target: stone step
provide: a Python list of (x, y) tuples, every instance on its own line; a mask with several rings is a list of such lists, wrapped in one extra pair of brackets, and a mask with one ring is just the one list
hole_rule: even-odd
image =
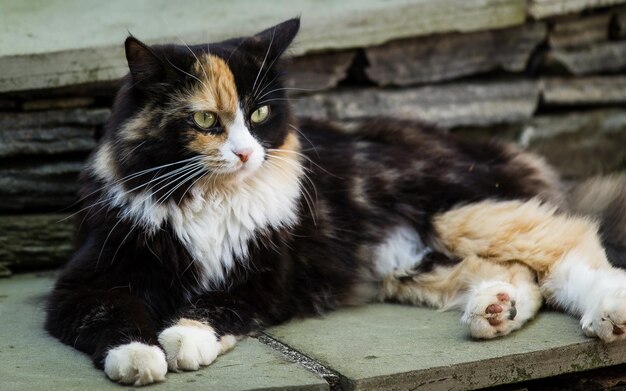
[[(44, 332), (43, 327), (45, 296), (53, 284), (53, 275), (48, 273), (21, 275), (0, 281), (0, 366), (0, 389), (4, 391), (51, 391), (82, 390), (98, 391), (103, 390), (121, 390), (120, 386), (106, 379), (102, 371), (96, 370), (87, 356), (55, 340)], [(148, 389), (158, 391), (192, 389), (205, 390), (264, 390), (273, 389), (328, 390), (328, 385), (322, 378), (287, 360), (279, 353), (252, 338), (248, 338), (237, 345), (233, 351), (221, 357), (209, 367), (194, 373), (169, 373), (164, 383), (156, 384)]]
[[(459, 323), (459, 314), (393, 304), (377, 304), (339, 310), (324, 317), (295, 321), (266, 331), (270, 337), (248, 338), (240, 342), (233, 351), (221, 357), (209, 367), (193, 373), (168, 374), (167, 381), (149, 388), (157, 390), (179, 390), (184, 388), (222, 390), (327, 390), (332, 383), (335, 390), (467, 390), (512, 383), (626, 363), (626, 342), (606, 345), (583, 336), (577, 320), (556, 312), (544, 311), (525, 328), (505, 338), (488, 341), (470, 340), (466, 327)], [(9, 279), (0, 279), (0, 386), (3, 391), (24, 390), (113, 390), (121, 388), (106, 379), (102, 372), (94, 369), (87, 357), (47, 335), (42, 328), (45, 298), (52, 286), (55, 273), (19, 274)], [(325, 374), (328, 383), (317, 373)]]
[(560, 313), (544, 311), (526, 327), (504, 338), (487, 341), (477, 341), (470, 339), (467, 328), (459, 322), (459, 314), (455, 312), (438, 312), (430, 309), (388, 304), (378, 304), (340, 310), (321, 319), (310, 319), (292, 322), (270, 330), (271, 336), (338, 373), (344, 390), (468, 390), (523, 381), (618, 364), (626, 362), (626, 343), (605, 344), (583, 336), (582, 331), (575, 319)]
[(453, 31), (461, 32), (483, 30), (523, 24), (526, 12), (526, 0), (490, 0), (487, 7), (485, 0), (448, 0), (426, 1), (402, 0), (355, 0), (318, 2), (311, 0), (297, 0), (281, 1), (271, 7), (245, 1), (208, 2), (201, 0), (186, 1), (184, 8), (175, 2), (160, 0), (147, 3), (112, 0), (104, 2), (68, 2), (60, 0), (50, 0), (38, 7), (22, 2), (4, 2), (0, 19), (0, 92), (56, 87), (117, 79), (127, 73), (122, 44), (129, 31), (146, 42), (203, 43), (254, 33), (291, 17), (302, 15), (302, 31), (292, 49), (293, 55), (307, 52), (377, 45), (393, 39)]

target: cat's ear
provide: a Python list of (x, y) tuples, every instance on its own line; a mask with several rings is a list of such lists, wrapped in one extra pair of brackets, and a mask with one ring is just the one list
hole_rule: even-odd
[(276, 25), (254, 35), (249, 41), (250, 46), (260, 55), (265, 57), (267, 54), (268, 59), (274, 59), (280, 57), (290, 45), (299, 31), (300, 25), (300, 18), (293, 18)]
[(130, 35), (125, 42), (125, 49), (126, 57), (131, 75), (134, 82), (138, 84), (157, 80), (163, 78), (166, 73), (166, 66), (161, 58), (147, 45)]

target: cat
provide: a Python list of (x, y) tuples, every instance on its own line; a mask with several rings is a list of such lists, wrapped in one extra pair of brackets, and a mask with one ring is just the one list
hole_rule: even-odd
[(506, 144), (465, 140), (418, 122), (384, 118), (366, 119), (351, 128), (293, 116), (283, 81), (286, 62), (283, 55), (299, 30), (299, 19), (291, 19), (250, 37), (236, 38), (208, 45), (146, 45), (132, 36), (124, 42), (129, 69), (116, 98), (105, 133), (82, 171), (81, 208), (77, 214), (76, 252), (61, 272), (48, 301), (45, 327), (51, 335), (85, 353), (114, 381), (139, 386), (165, 380), (167, 371), (192, 371), (209, 364), (249, 333), (296, 318), (319, 315), (341, 306), (386, 300), (461, 311), (471, 337), (487, 339), (507, 335), (535, 316), (543, 300), (580, 318), (584, 332), (608, 342), (626, 339), (626, 273), (615, 266), (626, 266), (626, 182), (623, 177), (595, 178), (567, 193), (554, 170), (541, 158)]

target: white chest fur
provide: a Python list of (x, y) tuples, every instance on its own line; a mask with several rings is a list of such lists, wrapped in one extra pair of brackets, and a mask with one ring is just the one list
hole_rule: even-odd
[(169, 209), (168, 217), (177, 236), (201, 268), (204, 288), (209, 289), (224, 283), (228, 272), (238, 261), (246, 261), (250, 242), (262, 229), (287, 227), (297, 223), (297, 204), (300, 193), (299, 169), (288, 172), (270, 167), (262, 167), (252, 176), (226, 190), (201, 193), (197, 188), (193, 194), (193, 200), (182, 207), (173, 207)]

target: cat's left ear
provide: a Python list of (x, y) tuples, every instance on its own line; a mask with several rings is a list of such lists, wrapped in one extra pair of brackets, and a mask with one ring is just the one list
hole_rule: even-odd
[(298, 32), (300, 27), (300, 18), (293, 18), (276, 25), (256, 34), (248, 39), (248, 49), (254, 51), (259, 55), (265, 57), (267, 54), (268, 62), (282, 56), (294, 39)]

